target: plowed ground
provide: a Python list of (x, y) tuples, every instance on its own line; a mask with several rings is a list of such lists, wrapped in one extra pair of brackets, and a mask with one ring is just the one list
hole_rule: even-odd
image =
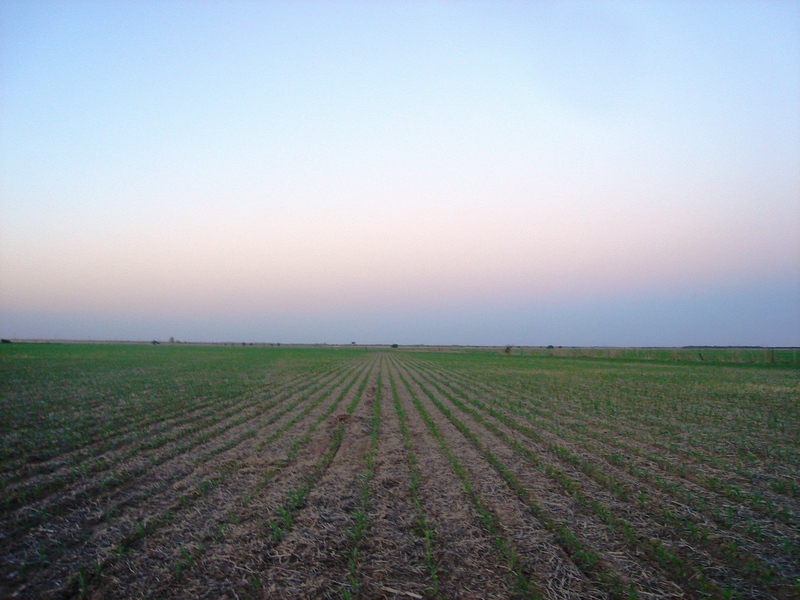
[(110, 346), (14, 344), (0, 351), (1, 456), (0, 597), (31, 598), (695, 598), (800, 598), (800, 385), (797, 368), (771, 365), (705, 364), (509, 355), (496, 351), (413, 352), (400, 350)]

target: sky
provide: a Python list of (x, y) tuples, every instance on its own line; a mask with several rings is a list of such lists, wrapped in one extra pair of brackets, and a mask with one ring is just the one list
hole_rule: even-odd
[(0, 336), (11, 338), (347, 343), (665, 346), (696, 345), (800, 346), (800, 2), (147, 2), (55, 2), (4, 0), (0, 5)]

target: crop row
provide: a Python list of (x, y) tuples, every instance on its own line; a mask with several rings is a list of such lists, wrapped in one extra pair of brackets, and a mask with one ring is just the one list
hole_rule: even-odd
[[(303, 506), (308, 495), (328, 468), (342, 441), (344, 422), (339, 422), (322, 447), (327, 449), (310, 463), (297, 466), (296, 460), (300, 452), (306, 447), (321, 424), (330, 418), (359, 378), (361, 382), (346, 409), (346, 414), (352, 414), (361, 399), (372, 365), (354, 374), (339, 390), (335, 397), (326, 394), (327, 403), (324, 409), (315, 416), (301, 435), (293, 427), (304, 420), (318, 404), (308, 407), (262, 442), (275, 453), (275, 445), (285, 433), (294, 432), (295, 437), (287, 438), (283, 456), (256, 477), (242, 472), (236, 482), (228, 482), (224, 490), (220, 490), (227, 500), (222, 508), (213, 498), (204, 499), (206, 504), (216, 507), (202, 525), (185, 519), (170, 525), (170, 530), (163, 533), (169, 545), (175, 548), (173, 558), (166, 566), (166, 573), (160, 578), (162, 586), (176, 584), (191, 576), (206, 554), (230, 536), (229, 530), (246, 522), (249, 507), (262, 501), (261, 496), (265, 493), (275, 496), (274, 507), (265, 514), (259, 511), (249, 520), (255, 523), (263, 543), (259, 552), (268, 552), (269, 548), (279, 544), (291, 529), (294, 516)], [(205, 511), (195, 505), (195, 511), (201, 514)], [(186, 545), (178, 540), (191, 540)], [(145, 554), (140, 560), (148, 560)], [(278, 482), (282, 475), (287, 476)]]
[[(506, 397), (504, 403), (538, 429), (555, 434), (563, 440), (568, 440), (580, 446), (602, 471), (608, 471), (620, 466), (637, 480), (636, 485), (654, 486), (661, 492), (671, 495), (675, 501), (691, 507), (693, 511), (703, 513), (719, 525), (728, 528), (736, 525), (745, 536), (779, 546), (784, 551), (796, 552), (796, 545), (792, 540), (794, 515), (786, 500), (762, 491), (752, 490), (746, 493), (733, 484), (722, 479), (723, 475), (707, 474), (707, 467), (689, 468), (684, 464), (674, 462), (662, 454), (657, 455), (628, 440), (617, 430), (613, 436), (590, 427), (578, 417), (564, 418), (525, 399)], [(486, 388), (485, 392), (491, 397), (501, 392), (502, 388)], [(481, 389), (479, 384), (471, 380), (468, 385), (472, 390)], [(732, 506), (735, 506), (736, 518), (734, 523)], [(743, 510), (742, 504), (749, 505), (749, 510)]]
[[(221, 476), (202, 476), (204, 464), (215, 455), (234, 451), (242, 442), (249, 441), (255, 446), (261, 436), (260, 447), (274, 441), (323, 401), (329, 390), (335, 388), (347, 373), (336, 376), (332, 381), (326, 376), (316, 382), (312, 379), (302, 393), (287, 394), (284, 398), (266, 404), (263, 417), (257, 422), (241, 417), (231, 419), (222, 426), (215, 427), (187, 442), (177, 445), (174, 450), (155, 464), (151, 461), (145, 464), (141, 473), (128, 470), (130, 483), (137, 478), (152, 485), (140, 486), (112, 497), (100, 489), (83, 492), (86, 502), (98, 503), (104, 507), (99, 522), (110, 520), (120, 522), (123, 514), (133, 513), (139, 505), (146, 504), (151, 509), (159, 495), (164, 496), (168, 508), (153, 520), (138, 520), (122, 538), (136, 539), (152, 527), (151, 523), (168, 522), (176, 512), (200, 491), (214, 488), (232, 472), (230, 465), (237, 465), (237, 460), (217, 460), (215, 464), (220, 464)], [(26, 563), (18, 564), (18, 578), (22, 579), (32, 566), (42, 568), (66, 554), (70, 547), (82, 548), (87, 542), (81, 537), (64, 540), (63, 535), (38, 541), (38, 559), (35, 564)], [(49, 517), (59, 516), (59, 522), (90, 518), (97, 525), (97, 520), (78, 508), (66, 513), (70, 500), (63, 498), (61, 508)], [(259, 429), (269, 427), (276, 422), (280, 428), (268, 435), (258, 434)], [(282, 418), (297, 408), (303, 408), (300, 413), (281, 423)], [(165, 475), (154, 478), (156, 483), (152, 484), (154, 471), (159, 466)], [(226, 442), (214, 442), (226, 433)], [(107, 543), (110, 547), (120, 547), (119, 542)], [(21, 540), (23, 546), (31, 547), (30, 541)], [(178, 500), (168, 500), (176, 493), (180, 494)], [(41, 526), (34, 535), (40, 536)], [(178, 458), (181, 462), (172, 466)]]
[[(7, 454), (2, 517), (0, 596), (123, 597), (407, 597), (634, 598), (638, 597), (791, 598), (800, 595), (800, 536), (795, 494), (786, 479), (792, 472), (793, 432), (783, 429), (795, 393), (788, 368), (628, 363), (623, 361), (506, 355), (473, 350), (445, 353), (406, 351), (185, 349), (134, 349), (141, 362), (124, 365), (125, 351), (77, 348), (74, 364), (63, 350), (33, 349), (54, 359), (53, 374), (39, 383), (25, 364), (12, 374), (16, 387), (3, 400), (5, 444), (38, 422), (27, 408), (13, 405), (45, 389), (57, 395), (56, 413), (76, 407), (84, 433), (94, 431), (85, 416), (104, 407), (107, 429), (79, 445), (73, 437), (61, 446), (64, 456), (32, 461), (17, 445)], [(171, 368), (190, 394), (156, 401), (172, 384), (162, 376)], [(753, 432), (745, 426), (749, 401), (758, 424), (777, 419), (768, 432)], [(61, 414), (38, 421), (51, 435), (66, 422)], [(127, 399), (120, 407), (102, 396), (110, 391)], [(737, 459), (743, 445), (761, 457)], [(196, 388), (188, 381), (196, 375), (204, 383)], [(133, 396), (153, 396), (139, 406)], [(684, 431), (700, 432), (693, 441)]]
[[(725, 543), (717, 530), (711, 535), (701, 522), (686, 513), (681, 514), (673, 509), (676, 503), (661, 504), (640, 488), (632, 488), (582, 456), (577, 455), (556, 442), (544, 443), (539, 433), (541, 422), (530, 423), (536, 428), (520, 424), (527, 415), (512, 404), (496, 402), (490, 404), (473, 398), (476, 387), (474, 380), (467, 388), (472, 393), (468, 396), (462, 388), (455, 387), (440, 371), (439, 376), (445, 379), (444, 383), (429, 379), (430, 384), (438, 393), (496, 435), (503, 439), (534, 464), (538, 464), (551, 478), (561, 483), (564, 491), (573, 495), (639, 550), (649, 555), (676, 579), (696, 588), (698, 592), (709, 593), (709, 586), (720, 587), (724, 595), (732, 592), (733, 582), (725, 581), (719, 586), (705, 577), (694, 565), (702, 564), (702, 557), (708, 552), (726, 566), (735, 568), (734, 579), (743, 576), (760, 589), (791, 589), (793, 585), (793, 572), (779, 573), (773, 565), (781, 563), (781, 551), (766, 552), (767, 560), (746, 550), (734, 543)], [(669, 530), (662, 528), (660, 535), (671, 537), (671, 544), (663, 544), (653, 530), (639, 534), (623, 519), (597, 501), (595, 492), (588, 494), (582, 491), (578, 481), (565, 475), (563, 470), (552, 465), (559, 462), (572, 468), (612, 493), (615, 499), (627, 504), (627, 510), (653, 521), (666, 521), (670, 526)], [(499, 430), (494, 421), (501, 423), (536, 443), (538, 452), (544, 451), (550, 456), (545, 463), (526, 446)], [(703, 553), (681, 551), (696, 544), (703, 548)]]

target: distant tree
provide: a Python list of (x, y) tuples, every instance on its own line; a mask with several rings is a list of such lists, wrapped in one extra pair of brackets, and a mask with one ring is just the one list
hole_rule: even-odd
[(394, 343), (396, 344), (392, 344), (391, 347), (394, 348), (398, 348), (398, 344)]
[(175, 339), (174, 337), (170, 337), (169, 340), (170, 343), (175, 343)]

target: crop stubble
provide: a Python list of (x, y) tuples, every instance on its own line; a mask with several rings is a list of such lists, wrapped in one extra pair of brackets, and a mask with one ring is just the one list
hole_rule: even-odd
[[(0, 355), (3, 429), (0, 597), (243, 597), (488, 598), (687, 597), (800, 598), (800, 523), (798, 519), (798, 371), (788, 366), (686, 365), (615, 360), (503, 355), (487, 351), (436, 353), (354, 349), (201, 348), (91, 349), (74, 346), (13, 345)], [(77, 431), (64, 433), (72, 410)]]

